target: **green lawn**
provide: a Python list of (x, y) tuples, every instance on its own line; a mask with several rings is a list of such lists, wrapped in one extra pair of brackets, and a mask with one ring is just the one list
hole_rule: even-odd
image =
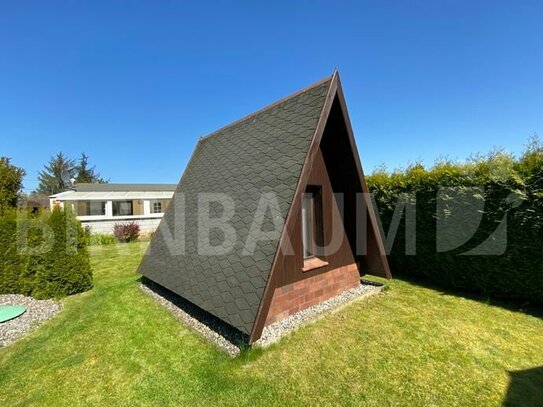
[[(388, 281), (389, 288), (382, 294), (354, 304), (298, 331), (267, 350), (251, 350), (233, 360), (179, 323), (174, 317), (139, 290), (135, 270), (147, 243), (92, 247), (95, 287), (92, 291), (66, 299), (62, 313), (24, 339), (0, 351), (0, 406), (29, 405), (364, 405), (376, 406), (391, 405), (449, 406), (500, 405), (505, 400), (510, 381), (509, 372), (543, 366), (543, 320), (537, 317), (436, 291), (398, 280)], [(510, 392), (514, 405), (535, 405), (543, 399), (542, 368), (519, 375)]]

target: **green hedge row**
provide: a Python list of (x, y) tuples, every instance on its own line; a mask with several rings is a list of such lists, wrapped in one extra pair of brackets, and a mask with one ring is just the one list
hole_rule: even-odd
[[(462, 164), (443, 161), (428, 169), (416, 164), (404, 170), (391, 172), (380, 170), (367, 177), (369, 187), (376, 204), (390, 249), (389, 260), (393, 272), (421, 277), (444, 286), (468, 290), (495, 297), (521, 299), (541, 304), (543, 300), (543, 146), (535, 139), (519, 159), (502, 152), (479, 157)], [(396, 226), (395, 240), (390, 239), (390, 232)], [(399, 210), (404, 205), (401, 218)]]
[(70, 211), (56, 208), (49, 212), (44, 212), (37, 215), (31, 215), (21, 211), (9, 210), (2, 213), (0, 219), (0, 294), (24, 294), (38, 299), (57, 298), (86, 291), (92, 288), (92, 275), (89, 262), (88, 239), (79, 222)]

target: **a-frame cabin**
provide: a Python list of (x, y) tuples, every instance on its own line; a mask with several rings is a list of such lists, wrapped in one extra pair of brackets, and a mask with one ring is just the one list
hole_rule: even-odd
[(371, 274), (390, 278), (390, 273), (374, 210), (368, 192), (348, 115), (339, 76), (336, 71), (332, 76), (219, 130), (200, 140), (180, 181), (173, 199), (139, 267), (140, 273), (246, 334), (250, 343), (259, 339), (265, 326), (360, 285), (360, 275)]

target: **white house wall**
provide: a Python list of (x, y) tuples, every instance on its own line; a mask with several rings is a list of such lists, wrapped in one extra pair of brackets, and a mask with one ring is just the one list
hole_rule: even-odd
[[(92, 191), (88, 192), (67, 191), (50, 197), (51, 209), (55, 206), (68, 207), (72, 209), (76, 214), (80, 213), (77, 209), (78, 202), (91, 201), (101, 201), (105, 202), (105, 215), (76, 215), (83, 226), (88, 226), (92, 234), (112, 234), (114, 225), (118, 223), (125, 223), (136, 222), (140, 227), (141, 234), (148, 234), (156, 230), (173, 195), (173, 191), (143, 191), (121, 192), (117, 191), (103, 192)], [(133, 202), (133, 215), (121, 216), (113, 216), (113, 201), (121, 201), (128, 200)], [(152, 207), (151, 206), (153, 201), (160, 201), (162, 204), (162, 213), (152, 213)]]
[(157, 228), (161, 220), (161, 216), (160, 218), (132, 219), (107, 220), (91, 221), (81, 221), (82, 226), (84, 227), (88, 226), (92, 234), (113, 234), (113, 228), (115, 224), (128, 223), (132, 222), (137, 223), (140, 227), (140, 233), (144, 234), (148, 234), (154, 232)]

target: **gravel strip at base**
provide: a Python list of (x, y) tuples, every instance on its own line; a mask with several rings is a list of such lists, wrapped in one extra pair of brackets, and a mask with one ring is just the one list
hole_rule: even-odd
[(337, 310), (351, 302), (379, 293), (382, 289), (382, 285), (363, 281), (360, 286), (346, 291), (334, 297), (315, 305), (300, 311), (282, 320), (276, 322), (264, 328), (261, 338), (252, 345), (265, 347), (277, 342), (284, 336), (309, 323), (317, 320), (326, 314), (334, 310)]
[[(248, 337), (244, 334), (193, 304), (172, 292), (149, 280), (145, 280), (139, 285), (142, 290), (171, 312), (174, 316), (209, 341), (233, 357), (237, 356), (244, 349), (248, 347)], [(339, 309), (343, 306), (358, 299), (364, 298), (379, 293), (383, 286), (376, 283), (362, 281), (359, 287), (343, 292), (337, 296), (316, 305), (303, 310), (285, 319), (265, 327), (261, 338), (252, 345), (266, 347), (278, 341), (284, 336), (300, 327), (318, 319), (328, 312)]]
[(0, 295), (0, 306), (22, 306), (26, 308), (26, 312), (17, 318), (1, 323), (0, 324), (0, 347), (5, 346), (15, 341), (25, 334), (45, 321), (52, 318), (61, 311), (62, 307), (60, 303), (53, 300), (37, 300), (23, 295), (15, 294), (8, 294), (4, 295)]
[(240, 353), (242, 349), (248, 347), (248, 337), (239, 331), (217, 318), (193, 304), (172, 292), (150, 281), (145, 281), (139, 286), (143, 291), (155, 299), (160, 304), (170, 311), (176, 318), (184, 323), (190, 328), (221, 349), (234, 358)]

